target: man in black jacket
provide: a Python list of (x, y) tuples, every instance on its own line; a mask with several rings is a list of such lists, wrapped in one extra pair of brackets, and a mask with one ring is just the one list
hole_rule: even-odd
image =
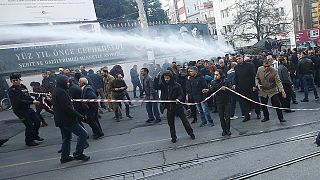
[[(257, 89), (255, 85), (255, 73), (256, 75), (255, 69), (253, 64), (248, 63), (244, 62), (244, 58), (241, 54), (236, 56), (237, 62), (237, 66), (235, 66), (235, 76), (233, 88), (241, 94), (249, 98), (254, 99), (253, 97), (254, 93), (257, 93)], [(247, 100), (241, 97), (240, 102), (241, 108), (243, 112), (244, 118), (243, 122), (249, 121), (250, 119), (250, 115), (249, 115), (251, 103)], [(257, 118), (258, 119), (262, 118), (261, 117), (260, 111), (256, 110)]]
[(222, 129), (223, 130), (222, 135), (222, 136), (231, 135), (230, 128), (230, 92), (224, 88), (226, 87), (230, 88), (231, 86), (228, 80), (226, 80), (224, 74), (222, 70), (218, 69), (219, 70), (216, 70), (214, 74), (216, 79), (212, 81), (211, 84), (212, 85), (210, 89), (211, 92), (215, 92), (221, 88), (221, 90), (217, 92), (216, 96), (215, 94), (217, 106)]
[[(115, 77), (115, 78), (110, 84), (110, 89), (112, 93), (112, 99), (117, 100), (126, 100), (126, 92), (127, 86), (124, 80), (123, 81), (123, 77), (121, 74), (117, 74)], [(118, 123), (121, 115), (120, 103), (119, 102), (115, 102), (114, 104), (113, 102), (113, 109), (115, 113), (115, 118)], [(126, 116), (131, 119), (134, 117), (130, 116), (129, 107), (129, 103), (125, 102), (124, 105), (125, 103)]]
[[(182, 90), (181, 85), (174, 81), (172, 73), (169, 71), (165, 71), (161, 78), (161, 82), (159, 82), (160, 80), (160, 72), (154, 80), (154, 89), (157, 90), (161, 90), (161, 100), (175, 100), (179, 99), (181, 101), (185, 100), (184, 99), (184, 95)], [(174, 122), (175, 115), (178, 115), (181, 120), (186, 131), (191, 138), (191, 139), (195, 139), (195, 136), (189, 122), (188, 121), (184, 112), (182, 105), (177, 103), (168, 103), (164, 104), (164, 106), (167, 111), (167, 116), (168, 124), (170, 128), (171, 139), (172, 143), (176, 143), (177, 139)]]
[[(53, 97), (52, 97), (54, 113), (54, 117), (55, 125), (60, 128), (63, 141), (61, 149), (61, 157), (60, 162), (65, 163), (74, 160), (78, 160), (87, 161), (91, 158), (83, 154), (83, 152), (87, 145), (87, 133), (85, 129), (80, 125), (77, 118), (81, 119), (85, 118), (81, 114), (74, 110), (72, 104), (71, 99), (67, 91), (68, 85), (68, 77), (60, 74), (57, 78), (57, 83), (56, 87), (53, 92)], [(72, 156), (70, 156), (70, 144), (72, 137), (72, 133), (78, 136), (77, 142), (76, 149)]]
[[(82, 108), (86, 115), (86, 121), (92, 129), (93, 133), (93, 139), (98, 139), (104, 136), (104, 134), (102, 131), (101, 125), (100, 125), (98, 117), (98, 112), (99, 106), (97, 102), (89, 102), (85, 103), (82, 103)], [(79, 81), (79, 85), (82, 89), (81, 99), (97, 99), (97, 96), (93, 88), (89, 85), (88, 84), (88, 80), (85, 78), (80, 78)]]
[(10, 80), (12, 84), (12, 85), (8, 90), (8, 94), (12, 105), (13, 111), (18, 118), (21, 119), (25, 126), (26, 127), (25, 132), (25, 142), (27, 146), (35, 146), (40, 145), (33, 140), (41, 141), (45, 140), (39, 136), (39, 134), (40, 122), (41, 122), (40, 118), (36, 113), (30, 106), (30, 105), (34, 104), (39, 106), (40, 102), (35, 100), (29, 95), (28, 90), (25, 85), (21, 84), (21, 75), (18, 73), (12, 73), (10, 76)]
[(301, 52), (300, 57), (300, 59), (298, 63), (297, 72), (299, 74), (302, 76), (302, 82), (305, 96), (303, 100), (300, 101), (304, 102), (308, 102), (309, 101), (308, 96), (308, 91), (309, 87), (311, 87), (314, 93), (315, 99), (318, 100), (319, 98), (314, 82), (313, 72), (314, 70), (314, 65), (312, 61), (312, 60), (305, 56), (307, 55), (306, 52)]
[(201, 121), (200, 127), (201, 127), (205, 126), (209, 121), (210, 125), (210, 126), (214, 126), (213, 119), (212, 119), (209, 111), (208, 108), (207, 102), (201, 102), (206, 98), (206, 94), (203, 91), (203, 89), (207, 89), (208, 87), (206, 80), (199, 74), (198, 73), (198, 68), (196, 67), (190, 67), (189, 69), (189, 73), (190, 75), (187, 82), (186, 86), (186, 90), (187, 94), (186, 97), (186, 101), (189, 101), (199, 103), (196, 105), (200, 115)]
[(144, 97), (143, 96), (143, 93), (142, 86), (140, 81), (139, 74), (137, 70), (137, 65), (134, 65), (132, 69), (130, 71), (131, 80), (133, 87), (133, 92), (134, 98), (138, 98), (136, 94), (136, 88), (139, 87), (140, 94), (140, 98)]

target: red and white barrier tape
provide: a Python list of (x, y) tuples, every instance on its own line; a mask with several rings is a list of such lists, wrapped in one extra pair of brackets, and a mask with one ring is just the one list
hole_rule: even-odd
[[(184, 105), (196, 105), (207, 101), (218, 92), (223, 88), (220, 88), (205, 99), (202, 101), (198, 103), (189, 103), (183, 102), (179, 100), (178, 99), (174, 101), (175, 100), (120, 100), (100, 99), (73, 99), (74, 102), (121, 102), (129, 102), (150, 103), (177, 103), (177, 102)], [(226, 89), (235, 94), (253, 103), (263, 106), (275, 109), (285, 110), (304, 111), (319, 111), (320, 109), (320, 108), (312, 108), (314, 109), (308, 108), (310, 109), (304, 108), (300, 108), (294, 109), (277, 107), (266, 104), (261, 103), (253, 100), (227, 87), (225, 87)], [(42, 93), (30, 92), (30, 94), (34, 94), (49, 95), (48, 93)]]
[(285, 108), (277, 107), (265, 104), (258, 102), (255, 101), (235, 91), (231, 89), (226, 87), (226, 89), (235, 94), (243, 98), (256, 104), (258, 104), (262, 106), (264, 106), (275, 109), (286, 110), (302, 111), (316, 111), (320, 110), (320, 108), (308, 109), (304, 108), (306, 109), (301, 108), (295, 109)]
[(33, 92), (29, 92), (29, 94), (34, 94), (43, 95), (47, 95), (45, 96), (49, 95), (49, 93), (45, 93)]

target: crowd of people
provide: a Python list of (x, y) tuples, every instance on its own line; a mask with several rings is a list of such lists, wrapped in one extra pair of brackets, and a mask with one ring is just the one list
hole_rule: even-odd
[[(196, 123), (199, 117), (201, 121), (199, 127), (216, 125), (211, 114), (218, 112), (222, 130), (222, 136), (228, 136), (232, 134), (230, 128), (230, 120), (238, 119), (242, 115), (243, 123), (251, 119), (253, 109), (257, 119), (262, 119), (261, 122), (270, 121), (270, 116), (267, 107), (259, 104), (267, 104), (270, 98), (272, 106), (285, 109), (276, 109), (278, 119), (282, 123), (286, 122), (282, 112), (290, 113), (295, 112), (290, 109), (290, 103), (297, 104), (296, 89), (304, 93), (304, 98), (301, 102), (309, 102), (309, 89), (313, 91), (315, 100), (319, 99), (316, 86), (320, 87), (320, 52), (310, 48), (299, 50), (295, 49), (277, 54), (265, 51), (258, 55), (227, 54), (223, 57), (219, 57), (215, 60), (200, 60), (179, 64), (175, 59), (170, 63), (166, 62), (162, 65), (144, 64), (140, 71), (136, 64), (130, 70), (130, 74), (133, 91), (133, 98), (142, 98), (146, 100), (166, 100), (177, 101), (173, 103), (145, 102), (147, 117), (146, 123), (158, 123), (162, 121), (160, 115), (166, 110), (168, 124), (170, 128), (171, 142), (176, 144), (177, 140), (174, 120), (176, 116), (180, 118), (187, 133), (191, 139), (195, 139), (195, 134), (190, 124)], [(99, 120), (103, 109), (114, 112), (114, 120), (118, 122), (122, 119), (122, 102), (76, 102), (71, 99), (98, 99), (121, 100), (131, 100), (128, 90), (128, 86), (124, 80), (124, 73), (120, 65), (116, 65), (110, 70), (105, 66), (95, 73), (91, 68), (88, 72), (83, 65), (79, 69), (59, 68), (59, 75), (52, 71), (46, 71), (42, 73), (42, 82), (32, 82), (33, 93), (29, 93), (27, 87), (21, 83), (21, 76), (18, 72), (10, 75), (11, 86), (8, 91), (12, 103), (13, 111), (25, 125), (25, 142), (27, 146), (36, 146), (44, 139), (39, 136), (39, 127), (48, 125), (40, 113), (43, 109), (54, 115), (55, 125), (60, 128), (62, 138), (61, 157), (60, 162), (64, 163), (74, 160), (88, 161), (91, 157), (84, 155), (84, 149), (88, 147), (88, 132), (83, 124), (88, 124), (92, 130), (94, 140), (104, 136)], [(72, 133), (78, 136), (77, 148), (74, 154), (70, 157), (70, 142)], [(130, 112), (130, 102), (123, 102), (126, 117), (132, 119)], [(231, 92), (230, 89), (254, 101), (259, 103), (254, 103)], [(238, 101), (241, 114), (236, 116), (236, 105)], [(181, 102), (196, 103), (195, 105), (180, 104), (177, 100)], [(37, 107), (35, 112), (31, 107), (32, 103)], [(140, 91), (137, 96), (137, 87)], [(213, 93), (217, 93), (213, 96), (209, 96)]]

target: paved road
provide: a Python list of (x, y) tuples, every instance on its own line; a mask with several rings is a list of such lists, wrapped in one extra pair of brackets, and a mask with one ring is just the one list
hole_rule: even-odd
[[(106, 136), (99, 140), (89, 140), (90, 146), (86, 151), (92, 158), (88, 163), (74, 162), (60, 165), (57, 151), (60, 147), (61, 139), (58, 129), (54, 127), (52, 116), (44, 114), (50, 125), (40, 129), (41, 136), (47, 140), (38, 147), (25, 147), (24, 140), (23, 126), (16, 120), (2, 121), (1, 129), (11, 132), (15, 131), (9, 125), (20, 127), (20, 132), (16, 132), (4, 146), (0, 148), (0, 179), (87, 179), (160, 165), (165, 165), (175, 162), (210, 156), (236, 150), (269, 143), (285, 139), (302, 134), (317, 131), (320, 126), (319, 111), (301, 111), (284, 115), (287, 123), (279, 123), (274, 110), (270, 110), (271, 114), (270, 121), (263, 123), (256, 119), (243, 123), (241, 118), (232, 121), (232, 138), (222, 138), (220, 125), (217, 114), (213, 114), (216, 126), (212, 127), (199, 127), (197, 123), (192, 125), (196, 135), (196, 140), (191, 140), (186, 134), (179, 120), (176, 121), (178, 141), (175, 145), (170, 142), (169, 130), (164, 116), (161, 124), (150, 124), (144, 123), (147, 119), (145, 107), (138, 104), (131, 108), (134, 119), (124, 119), (118, 123), (112, 119), (113, 113), (105, 112), (100, 120)], [(312, 144), (314, 138), (309, 138), (300, 141), (274, 145), (252, 150), (219, 160), (214, 160), (191, 167), (180, 169), (175, 169), (171, 172), (163, 173), (159, 170), (153, 171), (146, 171), (146, 175), (151, 175), (156, 172), (160, 174), (149, 179), (224, 179), (265, 167), (312, 152), (320, 150)], [(319, 157), (314, 158), (252, 178), (254, 179), (317, 179), (316, 163)], [(292, 107), (316, 108), (320, 106), (319, 102), (313, 101), (307, 103), (300, 103)], [(297, 97), (302, 98), (300, 92)], [(88, 128), (90, 135), (93, 133)], [(1, 136), (6, 133), (0, 132)], [(135, 174), (137, 178), (140, 174)]]

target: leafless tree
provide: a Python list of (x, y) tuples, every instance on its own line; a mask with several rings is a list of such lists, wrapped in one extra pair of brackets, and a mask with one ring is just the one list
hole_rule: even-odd
[(236, 13), (233, 24), (231, 32), (227, 34), (227, 39), (239, 39), (243, 40), (248, 41), (255, 39), (259, 41), (264, 38), (272, 36), (279, 36), (286, 37), (290, 31), (293, 27), (292, 24), (292, 20), (288, 19), (286, 13), (285, 15), (284, 9), (276, 8), (276, 4), (278, 3), (278, 0), (238, 0), (236, 4), (231, 8)]

